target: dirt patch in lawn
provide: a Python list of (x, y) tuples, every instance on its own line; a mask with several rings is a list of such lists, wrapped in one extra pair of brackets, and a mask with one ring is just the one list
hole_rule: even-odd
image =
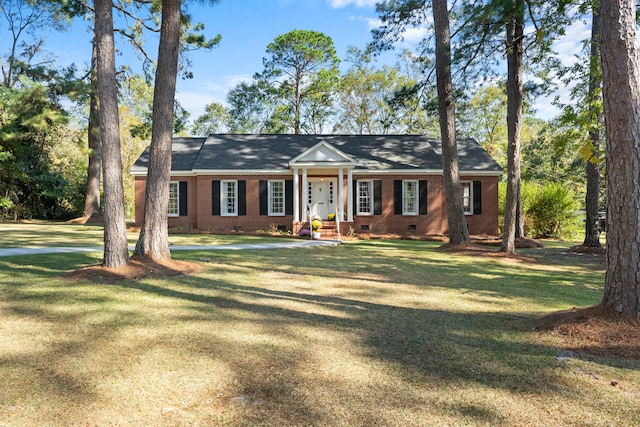
[(563, 348), (574, 351), (579, 354), (589, 354), (599, 356), (615, 356), (630, 359), (640, 359), (640, 321), (621, 317), (617, 314), (608, 312), (602, 304), (597, 306), (581, 309), (574, 309), (553, 313), (536, 320), (534, 325), (540, 334), (549, 334), (560, 338), (563, 343)]
[(148, 259), (132, 258), (127, 265), (117, 268), (108, 268), (100, 264), (90, 266), (76, 270), (66, 274), (66, 278), (72, 280), (87, 280), (98, 283), (113, 283), (125, 280), (137, 280), (152, 277), (167, 277), (185, 275), (194, 273), (200, 270), (201, 266), (196, 263), (172, 260), (168, 260), (160, 262)]

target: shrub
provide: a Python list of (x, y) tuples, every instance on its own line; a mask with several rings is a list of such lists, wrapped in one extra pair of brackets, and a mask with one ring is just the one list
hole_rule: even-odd
[[(573, 191), (556, 183), (550, 183), (543, 185), (522, 181), (521, 186), (521, 195), (522, 211), (525, 235), (535, 238), (566, 238), (575, 235), (578, 229), (576, 211), (578, 204)], [(505, 183), (500, 183), (498, 192), (499, 222), (500, 231), (504, 233), (504, 215), (506, 200), (506, 187)]]
[(577, 232), (577, 215), (576, 217), (577, 203), (574, 195), (571, 190), (557, 183), (549, 183), (543, 186), (536, 185), (527, 190), (527, 199), (525, 204), (523, 195), (523, 209), (525, 213), (525, 233), (535, 238), (558, 238), (569, 237)]

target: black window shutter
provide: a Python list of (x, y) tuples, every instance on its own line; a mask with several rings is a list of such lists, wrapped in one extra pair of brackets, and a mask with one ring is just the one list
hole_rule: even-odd
[(402, 198), (403, 194), (403, 180), (394, 180), (394, 214), (398, 215), (402, 215), (403, 211), (403, 202)]
[(359, 212), (358, 199), (358, 182), (357, 180), (353, 180), (352, 184), (353, 188), (352, 194), (354, 215), (358, 213)]
[(246, 198), (246, 180), (240, 180), (237, 182), (238, 202), (238, 216), (246, 216), (247, 209)]
[(419, 180), (419, 214), (423, 215), (428, 213), (428, 199), (427, 184), (427, 180)]
[(473, 181), (473, 214), (477, 214), (478, 215), (482, 213), (482, 200), (481, 185), (481, 181)]
[(268, 215), (268, 184), (266, 180), (259, 180), (259, 191), (260, 209), (259, 214), (265, 216), (263, 215)]
[(179, 181), (179, 215), (184, 216), (188, 214), (187, 210), (188, 200), (187, 181)]
[(374, 180), (374, 215), (381, 215), (382, 213), (382, 181), (380, 180)]
[(219, 216), (221, 213), (220, 187), (220, 180), (212, 180), (212, 216)]
[(285, 215), (293, 215), (293, 180), (285, 180), (284, 185), (285, 183), (285, 195), (284, 193), (285, 201)]

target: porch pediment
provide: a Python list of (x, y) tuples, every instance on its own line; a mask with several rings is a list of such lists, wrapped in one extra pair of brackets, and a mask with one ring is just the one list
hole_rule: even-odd
[(356, 166), (356, 161), (350, 156), (328, 143), (324, 142), (320, 142), (291, 160), (289, 162), (289, 167), (303, 167), (308, 168), (319, 167), (323, 168), (330, 167), (341, 167), (352, 168)]

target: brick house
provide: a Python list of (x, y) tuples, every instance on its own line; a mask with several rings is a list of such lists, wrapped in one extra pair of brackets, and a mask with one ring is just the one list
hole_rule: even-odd
[[(238, 135), (224, 134), (205, 137), (173, 138), (169, 209), (169, 227), (179, 227), (186, 230), (219, 231), (291, 230), (295, 234), (308, 227), (308, 219), (315, 215), (325, 220), (335, 215), (338, 221), (324, 222), (323, 230), (339, 227), (342, 233), (358, 232), (436, 235), (447, 233), (447, 218), (444, 200), (441, 141), (417, 135)], [(498, 234), (498, 179), (503, 170), (474, 139), (458, 140), (459, 164), (465, 212), (470, 234)], [(130, 170), (135, 177), (136, 224), (140, 226), (142, 219), (148, 157), (148, 147)]]

